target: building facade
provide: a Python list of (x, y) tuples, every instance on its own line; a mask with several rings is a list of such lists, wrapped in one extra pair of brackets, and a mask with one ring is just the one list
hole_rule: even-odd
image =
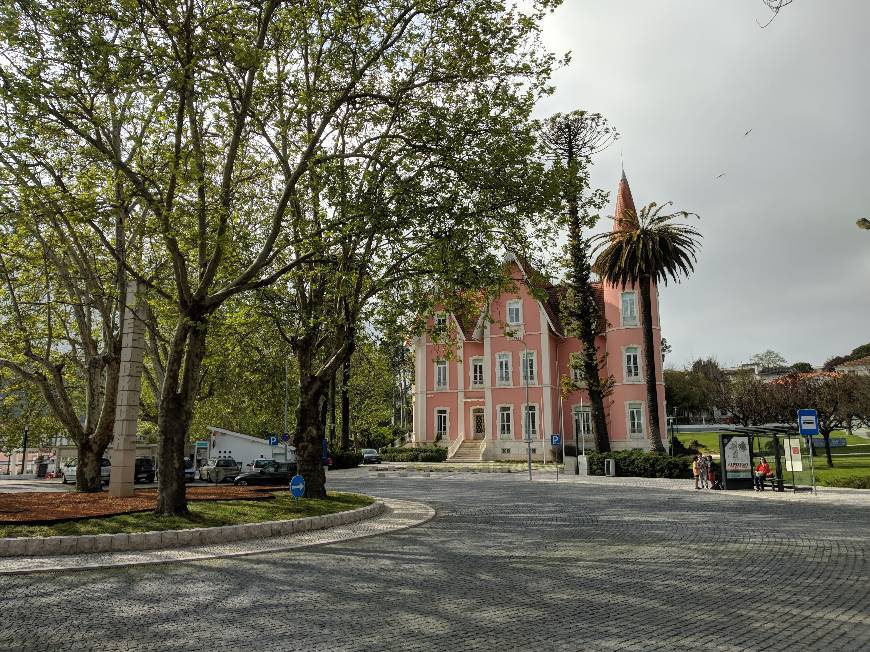
[[(523, 261), (510, 255), (505, 266), (514, 283), (515, 291), (503, 294), (481, 308), (475, 319), (439, 312), (428, 322), (432, 333), (445, 333), (445, 338), (424, 334), (414, 342), (415, 380), (413, 395), (413, 441), (415, 445), (436, 444), (450, 447), (451, 456), (485, 460), (526, 458), (525, 432), (530, 434), (536, 459), (551, 459), (550, 436), (555, 432), (594, 450), (594, 436), (588, 396), (572, 366), (572, 356), (580, 354), (580, 341), (566, 335), (559, 316), (562, 289), (547, 282)], [(611, 449), (645, 448), (648, 423), (639, 288), (597, 284), (598, 300), (604, 320), (598, 339), (598, 350), (605, 360), (602, 374), (613, 379), (613, 390), (604, 400)], [(628, 182), (623, 174), (617, 193), (616, 216), (635, 209)], [(653, 287), (652, 313), (655, 354), (661, 361), (661, 339), (657, 289)], [(657, 368), (660, 433), (665, 433), (664, 385), (661, 364)], [(573, 379), (567, 395), (559, 391), (561, 377)]]

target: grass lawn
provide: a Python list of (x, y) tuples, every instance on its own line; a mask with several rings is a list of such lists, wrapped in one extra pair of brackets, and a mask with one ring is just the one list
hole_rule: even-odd
[(334, 492), (325, 499), (302, 499), (297, 502), (287, 491), (275, 492), (275, 500), (253, 501), (245, 500), (223, 501), (189, 501), (190, 517), (160, 517), (151, 512), (134, 513), (76, 521), (61, 522), (51, 525), (0, 525), (0, 537), (43, 536), (128, 533), (161, 530), (211, 527), (278, 520), (287, 520), (336, 513), (366, 506), (374, 502), (369, 496)]
[(719, 437), (718, 433), (710, 432), (688, 432), (684, 433), (675, 433), (674, 438), (679, 440), (684, 446), (688, 447), (691, 442), (696, 441), (700, 444), (700, 452), (706, 454), (711, 454), (718, 455), (720, 451), (719, 448)]
[(853, 481), (849, 483), (848, 478), (863, 478), (867, 485), (863, 488), (870, 488), (870, 455), (856, 455), (852, 456), (841, 456), (833, 458), (834, 467), (829, 469), (823, 459), (814, 458), (817, 483), (828, 486), (854, 486)]

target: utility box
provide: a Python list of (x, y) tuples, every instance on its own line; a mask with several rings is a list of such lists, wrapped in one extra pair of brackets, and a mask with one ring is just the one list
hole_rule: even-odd
[(565, 455), (564, 458), (564, 473), (567, 475), (577, 475), (578, 471), (577, 462), (577, 456)]
[(578, 462), (578, 475), (583, 476), (588, 476), (589, 472), (588, 459), (586, 455), (582, 455), (577, 458)]
[(616, 476), (616, 464), (614, 459), (609, 459), (605, 459), (605, 475), (610, 477)]

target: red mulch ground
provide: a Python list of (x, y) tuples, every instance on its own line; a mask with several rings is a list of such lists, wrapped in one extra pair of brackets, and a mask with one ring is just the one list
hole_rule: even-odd
[[(156, 502), (157, 489), (137, 489), (132, 497), (120, 498), (113, 497), (108, 493), (40, 492), (5, 493), (0, 495), (0, 524), (41, 524), (153, 510)], [(223, 486), (196, 486), (187, 488), (187, 500), (270, 500), (275, 487)]]

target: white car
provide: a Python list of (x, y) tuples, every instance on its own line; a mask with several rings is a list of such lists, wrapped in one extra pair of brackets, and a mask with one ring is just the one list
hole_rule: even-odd
[[(73, 458), (63, 466), (61, 471), (62, 483), (66, 484), (70, 483), (75, 484), (77, 471), (77, 459)], [(100, 473), (103, 483), (109, 484), (111, 469), (111, 464), (109, 458), (102, 458)]]

